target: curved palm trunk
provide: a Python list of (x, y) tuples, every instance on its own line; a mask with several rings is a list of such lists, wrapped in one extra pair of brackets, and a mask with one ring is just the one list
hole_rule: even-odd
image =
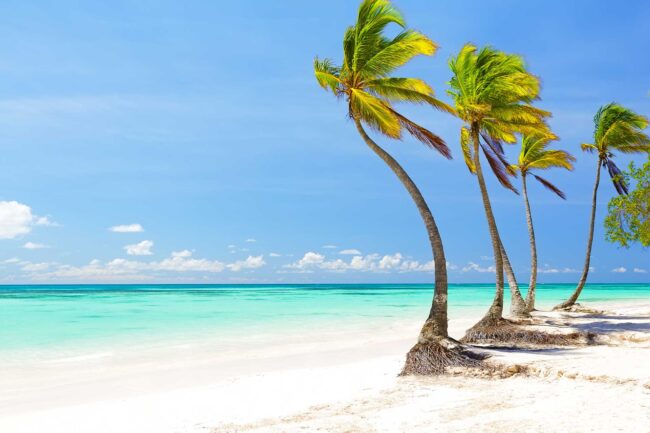
[(523, 298), (520, 291), (510, 262), (505, 248), (501, 242), (501, 252), (505, 274), (507, 278), (511, 296), (510, 315), (517, 317), (528, 317), (530, 316)]
[(421, 331), (419, 338), (419, 343), (423, 343), (437, 341), (448, 337), (447, 301), (448, 289), (446, 262), (442, 241), (437, 226), (429, 208), (418, 188), (398, 162), (367, 135), (359, 120), (355, 118), (354, 121), (358, 131), (366, 143), (392, 170), (406, 188), (417, 207), (424, 222), (429, 238), (435, 265), (435, 283), (433, 300), (429, 315)]
[(473, 141), (473, 148), (474, 152), (473, 157), (474, 163), (479, 185), (493, 248), (493, 252), (495, 260), (496, 282), (496, 287), (495, 296), (491, 306), (486, 314), (479, 323), (483, 323), (487, 324), (497, 322), (502, 318), (503, 308), (504, 283), (503, 266), (503, 260), (501, 250), (501, 242), (493, 213), (480, 163), (479, 146), (479, 133), (477, 125), (473, 125), (471, 130)]
[(526, 173), (522, 171), (522, 193), (525, 205), (526, 219), (529, 235), (529, 239), (531, 259), (531, 272), (527, 296), (526, 297), (526, 304), (527, 312), (533, 311), (535, 308), (536, 282), (537, 276), (537, 255), (536, 242), (533, 221), (527, 192)]
[(581, 277), (575, 290), (568, 300), (554, 307), (554, 309), (562, 309), (571, 307), (575, 304), (586, 282), (590, 266), (590, 259), (592, 247), (594, 230), (595, 219), (597, 200), (597, 193), (599, 185), (602, 161), (599, 157), (595, 184), (593, 190), (591, 215), (585, 262)]

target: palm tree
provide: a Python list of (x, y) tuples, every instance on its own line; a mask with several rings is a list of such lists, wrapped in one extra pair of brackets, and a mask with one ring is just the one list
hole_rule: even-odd
[(650, 153), (650, 137), (642, 131), (648, 126), (648, 119), (627, 108), (615, 103), (610, 103), (600, 108), (594, 118), (594, 142), (590, 144), (581, 144), (582, 150), (591, 153), (597, 153), (598, 157), (596, 177), (592, 195), (592, 204), (585, 262), (580, 280), (573, 294), (564, 302), (556, 306), (555, 309), (568, 309), (575, 304), (586, 282), (590, 267), (590, 259), (593, 239), (598, 187), (599, 188), (601, 167), (607, 167), (611, 179), (618, 194), (628, 194), (628, 189), (621, 176), (621, 172), (613, 161), (614, 151), (625, 153)]
[(486, 335), (483, 328), (492, 327), (501, 323), (503, 309), (504, 265), (502, 244), (493, 213), (481, 165), (479, 149), (483, 152), (493, 171), (502, 185), (516, 192), (508, 177), (515, 174), (505, 159), (502, 144), (516, 142), (516, 133), (530, 133), (551, 134), (544, 120), (551, 114), (532, 106), (532, 102), (538, 98), (540, 87), (539, 79), (527, 71), (523, 60), (520, 56), (504, 53), (487, 46), (479, 50), (474, 46), (468, 43), (449, 63), (452, 73), (449, 94), (453, 97), (457, 114), (465, 123), (461, 130), (461, 145), (467, 166), (477, 177), (490, 233), (495, 261), (496, 279), (496, 291), (492, 305), (482, 320), (465, 335), (466, 342)]
[(561, 150), (547, 149), (550, 144), (556, 137), (544, 135), (523, 135), (521, 143), (521, 148), (517, 164), (512, 167), (521, 173), (522, 193), (525, 206), (526, 219), (529, 235), (531, 262), (531, 272), (526, 301), (526, 307), (529, 312), (534, 310), (537, 274), (537, 252), (535, 235), (527, 188), (527, 177), (529, 173), (545, 187), (552, 191), (564, 200), (566, 195), (549, 181), (533, 173), (534, 170), (545, 170), (550, 168), (557, 167), (573, 170), (574, 157), (566, 151)]
[[(453, 109), (435, 98), (431, 87), (422, 80), (415, 78), (392, 77), (391, 73), (418, 55), (433, 55), (438, 47), (422, 33), (407, 29), (402, 15), (386, 0), (364, 0), (360, 5), (356, 24), (346, 30), (343, 42), (343, 61), (341, 66), (335, 66), (332, 61), (315, 59), (314, 64), (315, 75), (320, 85), (346, 101), (349, 115), (367, 146), (385, 162), (405, 187), (418, 209), (427, 231), (434, 260), (435, 284), (433, 300), (429, 315), (422, 329), (417, 343), (409, 352), (403, 374), (416, 373), (440, 373), (456, 359), (461, 363), (471, 359), (465, 356), (463, 347), (448, 337), (447, 322), (447, 278), (446, 261), (442, 242), (437, 225), (428, 206), (416, 185), (399, 163), (367, 134), (364, 125), (380, 134), (393, 139), (400, 139), (405, 131), (423, 143), (447, 158), (451, 157), (450, 150), (441, 138), (402, 115), (393, 106), (394, 102), (424, 103), (453, 114)], [(383, 30), (391, 23), (403, 28), (394, 38), (386, 37)]]

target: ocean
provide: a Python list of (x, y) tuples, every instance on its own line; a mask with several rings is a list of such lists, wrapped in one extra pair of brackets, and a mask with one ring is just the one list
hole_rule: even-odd
[[(195, 341), (232, 342), (244, 336), (262, 338), (273, 335), (332, 329), (339, 327), (385, 323), (390, 321), (425, 320), (432, 297), (432, 285), (426, 284), (384, 285), (380, 284), (356, 285), (319, 284), (315, 285), (40, 285), (0, 286), (0, 360), (62, 356), (110, 347), (124, 346), (139, 347)], [(465, 312), (487, 309), (492, 299), (494, 286), (487, 284), (454, 284), (449, 287), (450, 320), (462, 316)], [(580, 300), (585, 302), (650, 300), (650, 284), (588, 284)], [(540, 284), (538, 288), (538, 306), (543, 309), (551, 307), (568, 296), (574, 288), (574, 284)]]

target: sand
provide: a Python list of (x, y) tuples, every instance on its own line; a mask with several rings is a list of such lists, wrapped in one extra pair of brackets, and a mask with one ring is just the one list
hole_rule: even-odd
[[(289, 337), (268, 343), (261, 340), (226, 355), (207, 346), (183, 346), (126, 353), (102, 352), (43, 363), (4, 366), (0, 372), (0, 433), (44, 432), (145, 433), (200, 432), (542, 432), (650, 432), (650, 302), (635, 304), (606, 304), (589, 306), (608, 310), (606, 315), (570, 313), (537, 313), (550, 330), (573, 328), (597, 332), (599, 345), (541, 350), (490, 350), (493, 362), (530, 367), (527, 374), (519, 373), (507, 378), (484, 378), (457, 376), (397, 378), (404, 356), (418, 335), (419, 321), (385, 323), (381, 326)], [(452, 335), (458, 337), (479, 317), (467, 317), (449, 322)]]

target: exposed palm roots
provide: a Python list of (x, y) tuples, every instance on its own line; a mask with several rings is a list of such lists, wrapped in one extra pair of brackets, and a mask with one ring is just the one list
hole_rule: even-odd
[(484, 353), (471, 351), (456, 341), (451, 339), (442, 339), (438, 341), (419, 342), (407, 353), (405, 364), (399, 376), (412, 375), (438, 375), (446, 373), (451, 369), (472, 369), (476, 370), (491, 369), (491, 366), (482, 361), (490, 356)]
[(521, 346), (571, 346), (589, 344), (594, 341), (595, 335), (588, 332), (576, 331), (565, 333), (550, 333), (522, 324), (515, 323), (505, 319), (498, 319), (486, 320), (484, 319), (469, 329), (461, 340), (464, 343), (492, 345), (512, 347)]

